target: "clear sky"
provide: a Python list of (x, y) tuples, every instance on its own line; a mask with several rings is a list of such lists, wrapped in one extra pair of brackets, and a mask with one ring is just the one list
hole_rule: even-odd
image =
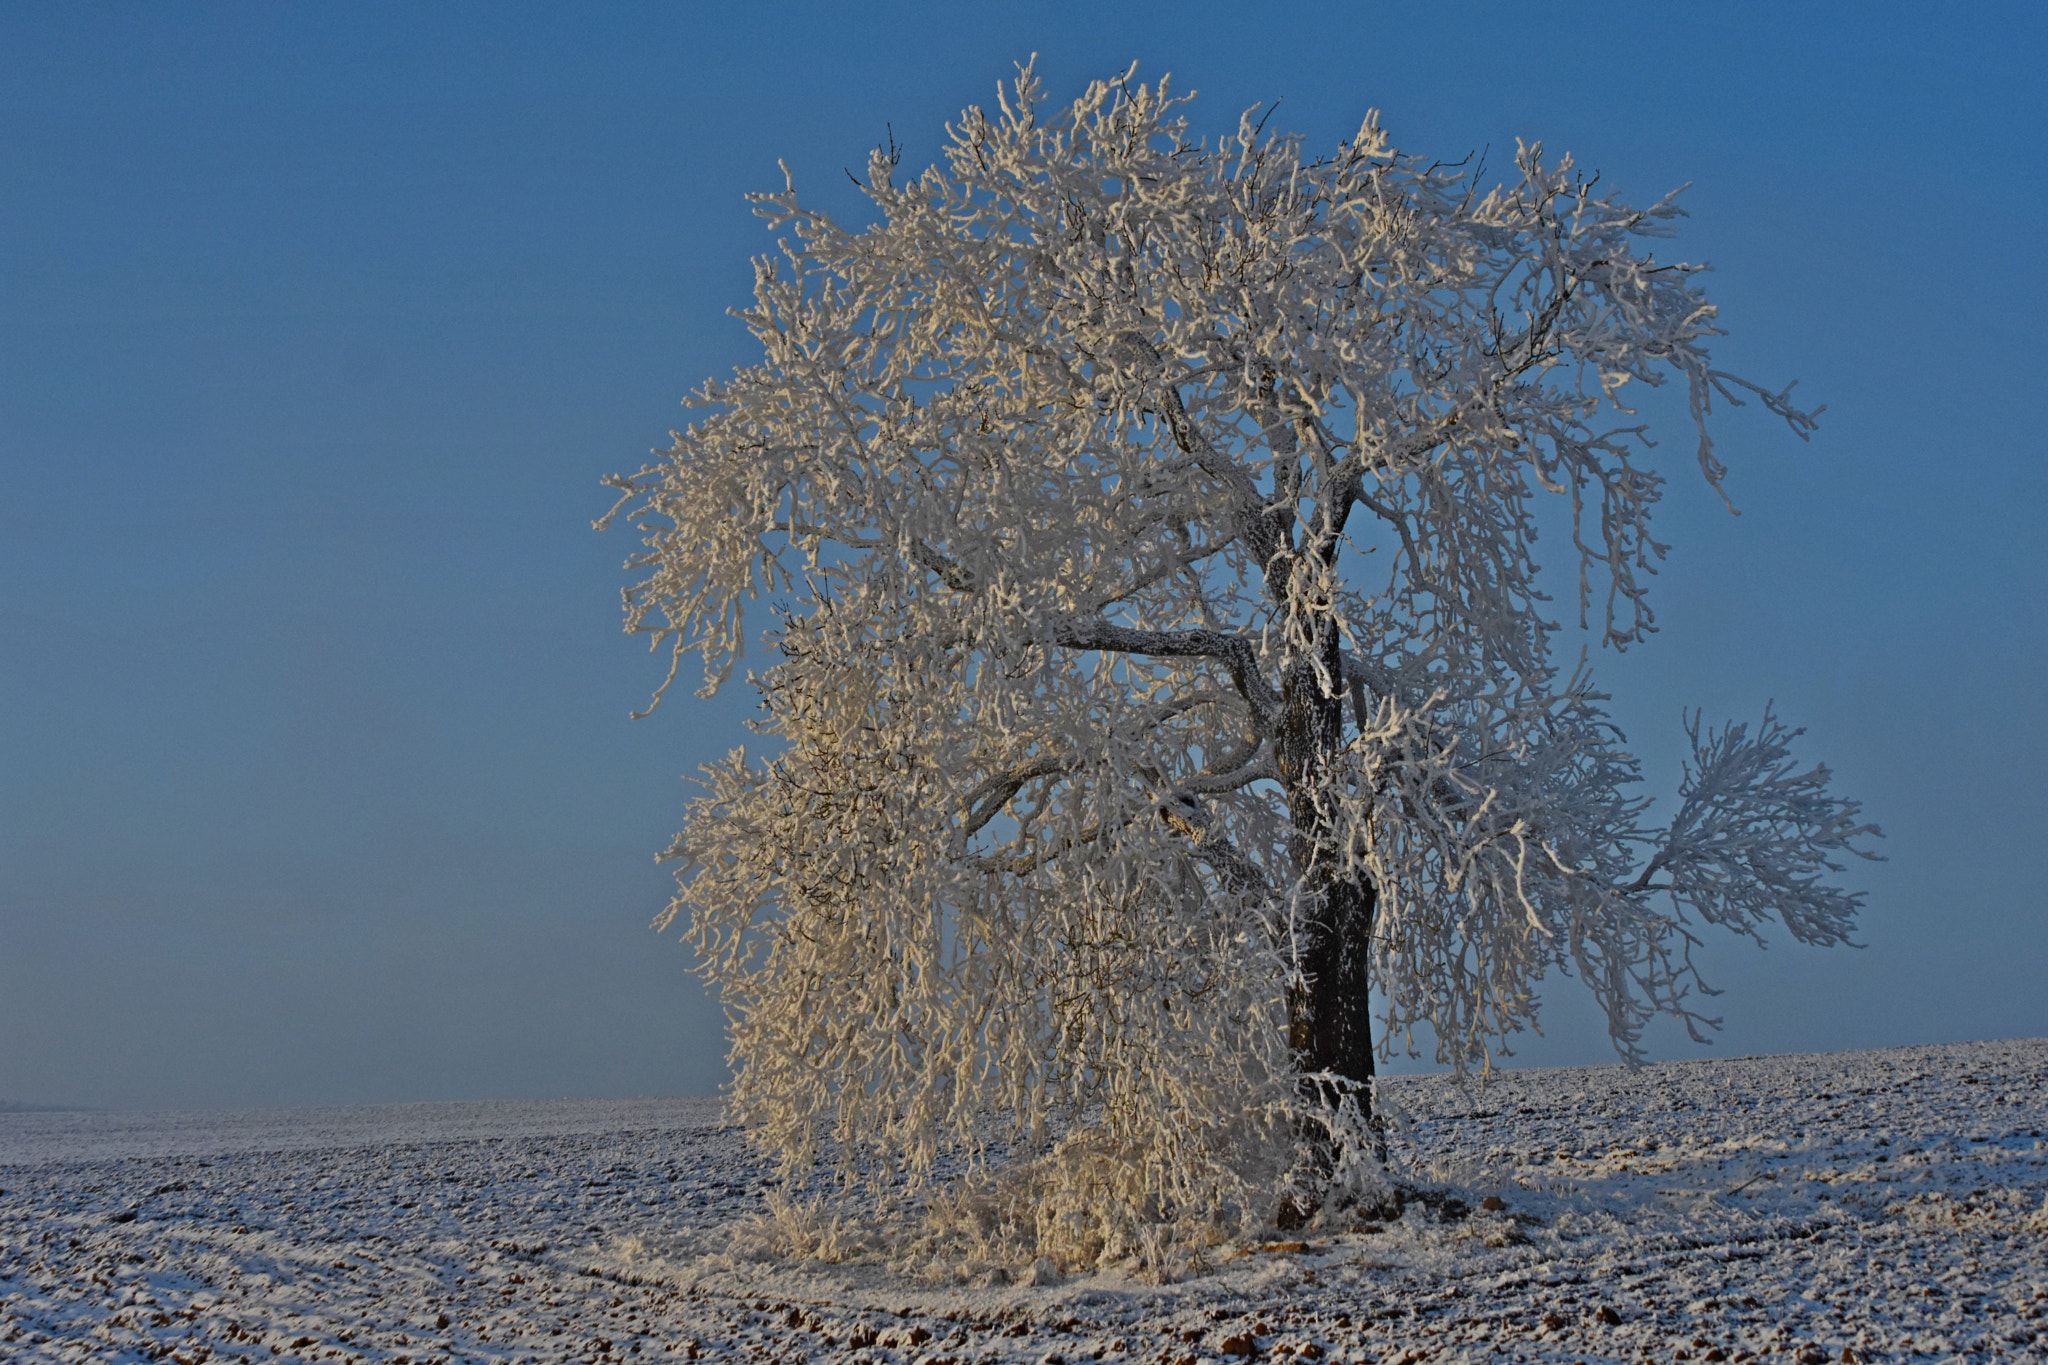
[[(843, 172), (892, 130), (917, 166), (934, 157), (943, 124), (1034, 51), (1056, 98), (1132, 62), (1201, 91), (1196, 121), (1220, 131), (1253, 102), (1283, 100), (1275, 120), (1330, 148), (1376, 106), (1400, 147), (1447, 158), (1542, 139), (1640, 200), (1693, 181), (1677, 255), (1714, 262), (1726, 367), (1829, 407), (1808, 446), (1750, 408), (1720, 426), (1738, 519), (1699, 483), (1673, 428), (1657, 640), (1597, 665), (1638, 748), (1669, 785), (1685, 706), (1752, 719), (1772, 697), (1886, 830), (1888, 862), (1852, 871), (1869, 898), (1863, 951), (1711, 946), (1727, 1022), (1715, 1055), (2048, 1034), (2044, 908), (2044, 436), (2044, 10), (2034, 5), (1211, 4), (1116, 4), (15, 4), (0, 9), (0, 1100), (116, 1106), (210, 1106), (709, 1092), (723, 1077), (720, 1026), (680, 947), (648, 932), (670, 880), (651, 860), (677, 824), (696, 765), (740, 741), (748, 699), (672, 699), (652, 720), (629, 722), (661, 671), (617, 626), (626, 535), (588, 529), (609, 500), (597, 481), (662, 443), (688, 387), (754, 358), (726, 307), (746, 302), (750, 254), (769, 246), (742, 193), (779, 186), (778, 156), (821, 204), (860, 216)], [(1567, 982), (1521, 1062), (1611, 1060)], [(1652, 1036), (1655, 1056), (1701, 1054), (1673, 1028)]]

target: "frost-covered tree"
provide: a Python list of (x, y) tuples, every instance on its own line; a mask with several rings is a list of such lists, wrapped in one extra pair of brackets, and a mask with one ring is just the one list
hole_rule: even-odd
[(1104, 81), (1054, 113), (1027, 67), (992, 117), (970, 108), (951, 129), (944, 164), (899, 185), (894, 151), (871, 156), (864, 190), (881, 220), (856, 232), (783, 192), (756, 196), (781, 253), (758, 261), (750, 326), (764, 359), (688, 399), (704, 415), (640, 473), (611, 480), (646, 541), (624, 601), (628, 628), (706, 666), (705, 696), (729, 679), (768, 599), (772, 663), (756, 675), (768, 752), (714, 764), (673, 848), (680, 891), (663, 922), (683, 921), (732, 1018), (735, 1113), (795, 1164), (830, 1136), (851, 1165), (923, 1175), (945, 1156), (1030, 1158), (1034, 1212), (1011, 1230), (1068, 1259), (1127, 1254), (1147, 1227), (1260, 1219), (1358, 1176), (1374, 1157), (1373, 1061), (1424, 1033), (1442, 1062), (1480, 1066), (1533, 1017), (1538, 980), (1564, 968), (1590, 988), (1625, 1059), (1660, 1012), (1697, 1029), (1694, 925), (1755, 935), (1773, 919), (1803, 943), (1843, 942), (1859, 900), (1826, 880), (1871, 826), (1790, 755), (1783, 723), (1690, 730), (1694, 751), (1669, 825), (1649, 825), (1637, 767), (1581, 663), (1560, 669), (1535, 551), (1540, 521), (1555, 529), (1580, 629), (1619, 649), (1652, 630), (1644, 583), (1664, 549), (1649, 527), (1662, 482), (1629, 395), (1674, 379), (1687, 395), (1704, 479), (1724, 478), (1706, 431), (1711, 406), (1754, 400), (1804, 438), (1814, 415), (1711, 366), (1706, 343), (1719, 333), (1696, 268), (1649, 254), (1681, 212), (1670, 199), (1632, 208), (1530, 145), (1497, 189), (1469, 169), (1397, 154), (1374, 118), (1325, 159), (1245, 118), (1233, 136), (1197, 141), (1168, 89)]

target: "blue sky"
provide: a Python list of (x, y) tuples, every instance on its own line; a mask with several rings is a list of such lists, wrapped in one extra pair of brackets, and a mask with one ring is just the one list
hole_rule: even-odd
[[(1869, 897), (1862, 951), (1710, 946), (1727, 1022), (1716, 1055), (2048, 1033), (2048, 939), (2037, 859), (2044, 806), (2043, 337), (2043, 13), (2034, 6), (1737, 6), (1353, 4), (920, 6), (19, 4), (0, 11), (0, 1100), (121, 1106), (212, 1106), (710, 1091), (722, 1077), (720, 1024), (679, 947), (647, 931), (670, 883), (654, 862), (690, 791), (682, 776), (741, 739), (747, 697), (670, 704), (630, 723), (661, 670), (617, 629), (625, 536), (592, 533), (604, 473), (631, 468), (679, 422), (684, 391), (753, 357), (733, 320), (766, 239), (740, 196), (779, 184), (778, 156), (822, 205), (860, 216), (843, 172), (892, 130), (919, 166), (935, 155), (943, 124), (1034, 51), (1056, 98), (1132, 62), (1200, 92), (1196, 122), (1222, 130), (1250, 103), (1282, 99), (1276, 122), (1330, 147), (1376, 107), (1401, 147), (1448, 158), (1540, 138), (1639, 200), (1693, 182), (1677, 255), (1714, 262), (1726, 367), (1829, 406), (1816, 440), (1802, 447), (1752, 408), (1720, 425), (1738, 519), (1689, 474), (1684, 433), (1673, 428), (1657, 640), (1597, 665), (1637, 746), (1669, 786), (1684, 707), (1753, 718), (1771, 698), (1886, 830), (1888, 862), (1853, 870)], [(1610, 1060), (1598, 1029), (1562, 982), (1524, 1063)], [(1655, 1056), (1698, 1055), (1677, 1029), (1652, 1036)]]

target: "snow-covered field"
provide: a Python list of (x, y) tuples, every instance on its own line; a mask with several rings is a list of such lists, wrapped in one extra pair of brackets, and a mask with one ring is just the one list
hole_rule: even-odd
[(557, 1361), (711, 1359), (915, 1362), (1138, 1360), (1178, 1365), (1242, 1354), (1407, 1365), (1441, 1361), (2048, 1360), (2048, 1039), (1842, 1054), (1514, 1072), (1463, 1093), (1439, 1078), (1404, 1078), (1390, 1087), (1412, 1120), (1399, 1145), (1410, 1175), (1448, 1188), (1474, 1211), (1412, 1205), (1400, 1220), (1237, 1254), (1205, 1273), (1162, 1287), (1109, 1271), (1040, 1285), (908, 1284), (876, 1269), (747, 1260), (739, 1224), (761, 1207), (766, 1174), (706, 1101), (410, 1106), (211, 1115), (2, 1114), (0, 1129), (0, 1360)]

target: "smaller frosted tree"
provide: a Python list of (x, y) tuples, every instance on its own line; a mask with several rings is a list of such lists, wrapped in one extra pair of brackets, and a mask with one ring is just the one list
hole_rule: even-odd
[(1672, 201), (1630, 208), (1527, 145), (1506, 184), (1396, 153), (1374, 120), (1323, 160), (1250, 122), (1211, 145), (1194, 139), (1167, 88), (1101, 82), (1051, 117), (1029, 67), (992, 117), (970, 108), (952, 129), (945, 162), (899, 187), (893, 155), (875, 154), (865, 189), (881, 221), (853, 232), (784, 191), (755, 198), (781, 249), (758, 263), (751, 327), (763, 361), (691, 396), (704, 415), (649, 467), (611, 480), (643, 537), (626, 625), (706, 667), (705, 695), (729, 679), (751, 630), (746, 604), (773, 598), (772, 663), (756, 675), (769, 751), (715, 763), (674, 847), (680, 891), (662, 923), (683, 922), (733, 1020), (733, 1112), (796, 1168), (833, 1137), (846, 1167), (885, 1181), (1005, 1151), (1031, 1197), (984, 1214), (983, 1231), (1070, 1261), (1122, 1256), (1176, 1234), (1228, 1235), (1372, 1178), (1374, 1059), (1426, 1029), (1444, 1063), (1480, 1066), (1534, 1017), (1537, 982), (1563, 968), (1590, 988), (1625, 1059), (1660, 1012), (1697, 1029), (1694, 926), (1843, 942), (1859, 901), (1827, 880), (1871, 827), (1792, 756), (1782, 722), (1690, 729), (1693, 754), (1669, 825), (1649, 825), (1637, 769), (1583, 664), (1559, 670), (1535, 555), (1540, 505), (1554, 499), (1582, 631), (1619, 649), (1652, 629), (1644, 581), (1663, 551), (1648, 523), (1662, 486), (1628, 393), (1675, 379), (1688, 397), (1704, 479), (1723, 480), (1706, 427), (1714, 402), (1755, 401), (1804, 438), (1813, 416), (1709, 364), (1715, 316), (1691, 267), (1645, 251), (1680, 215)]

